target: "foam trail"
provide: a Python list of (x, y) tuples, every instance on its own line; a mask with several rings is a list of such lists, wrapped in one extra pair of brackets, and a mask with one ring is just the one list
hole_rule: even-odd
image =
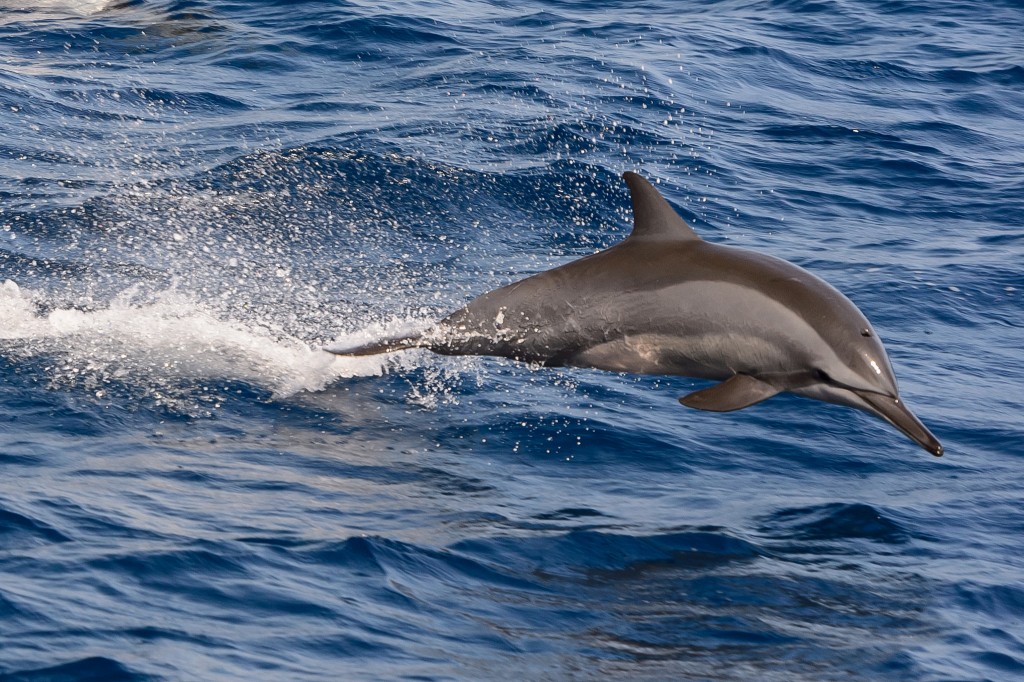
[(50, 19), (62, 16), (87, 16), (101, 12), (113, 4), (115, 0), (0, 0), (0, 10), (5, 9), (28, 11), (35, 12), (33, 14), (17, 16), (19, 20), (41, 18)]
[(388, 358), (337, 358), (301, 340), (286, 335), (260, 323), (219, 319), (209, 308), (178, 292), (166, 291), (144, 304), (131, 302), (132, 292), (125, 292), (102, 310), (59, 308), (43, 312), (37, 302), (45, 302), (45, 296), (23, 290), (10, 279), (0, 286), (0, 338), (3, 354), (24, 357), (62, 356), (57, 378), (73, 384), (88, 375), (90, 387), (112, 382), (143, 386), (172, 384), (196, 386), (208, 380), (239, 381), (271, 391), (276, 398), (287, 397), (302, 391), (320, 391), (338, 378), (379, 375), (386, 370)]

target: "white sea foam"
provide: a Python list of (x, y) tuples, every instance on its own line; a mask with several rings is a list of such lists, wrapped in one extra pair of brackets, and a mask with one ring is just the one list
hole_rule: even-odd
[(27, 17), (24, 13), (18, 16), (18, 20), (47, 19), (59, 18), (63, 16), (87, 16), (101, 12), (114, 4), (116, 0), (0, 0), (0, 10), (4, 8), (31, 12)]
[[(46, 370), (55, 382), (81, 384), (101, 395), (106, 385), (113, 383), (150, 389), (164, 397), (168, 386), (178, 386), (180, 391), (206, 390), (209, 384), (238, 381), (269, 391), (277, 398), (321, 390), (339, 378), (380, 375), (401, 360), (388, 356), (341, 358), (322, 351), (319, 345), (295, 338), (259, 322), (222, 319), (213, 310), (181, 293), (166, 291), (140, 304), (129, 290), (98, 310), (61, 307), (48, 310), (44, 294), (25, 290), (9, 279), (0, 286), (0, 352), (10, 356), (46, 358)], [(408, 330), (411, 320), (397, 320), (391, 324), (374, 324), (346, 336), (349, 341), (356, 342)]]

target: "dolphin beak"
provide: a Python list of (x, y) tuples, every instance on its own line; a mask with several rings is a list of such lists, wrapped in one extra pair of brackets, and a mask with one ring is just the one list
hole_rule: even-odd
[(871, 412), (883, 418), (935, 456), (942, 456), (943, 448), (940, 442), (906, 406), (901, 399), (865, 391), (852, 391), (864, 401)]

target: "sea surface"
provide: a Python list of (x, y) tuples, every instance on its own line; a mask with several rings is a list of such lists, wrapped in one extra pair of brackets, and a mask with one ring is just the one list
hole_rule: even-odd
[[(0, 680), (489, 680), (1024, 680), (1024, 6), (1016, 0), (500, 1), (0, 0)], [(886, 344), (907, 402), (947, 447), (936, 459), (878, 418), (785, 394), (741, 412), (715, 415), (682, 408), (676, 398), (708, 384), (693, 379), (532, 367), (501, 359), (440, 357), (424, 351), (338, 360), (320, 348), (423, 326), (482, 292), (615, 244), (631, 229), (624, 170), (648, 176), (704, 238), (785, 257), (831, 282), (865, 311)]]

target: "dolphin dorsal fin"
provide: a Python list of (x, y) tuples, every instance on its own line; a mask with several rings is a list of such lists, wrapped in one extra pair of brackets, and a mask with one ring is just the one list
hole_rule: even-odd
[(693, 230), (678, 214), (651, 183), (636, 173), (627, 171), (623, 176), (630, 190), (634, 216), (634, 226), (630, 235), (630, 239), (646, 238), (687, 240), (699, 240), (700, 238)]

